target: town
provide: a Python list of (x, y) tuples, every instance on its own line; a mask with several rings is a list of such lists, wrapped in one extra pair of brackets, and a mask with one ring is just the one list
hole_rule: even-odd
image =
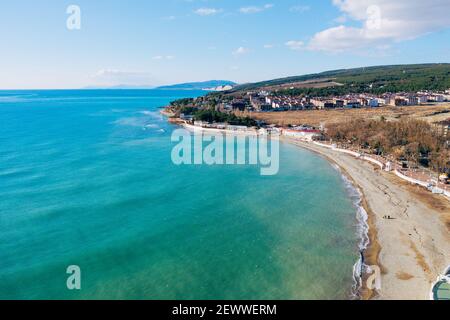
[[(257, 134), (280, 134), (312, 140), (319, 138), (325, 129), (323, 125), (316, 126), (310, 123), (292, 124), (287, 124), (281, 127), (261, 120), (253, 120), (257, 114), (293, 111), (334, 110), (387, 108), (423, 106), (435, 106), (444, 105), (450, 101), (450, 89), (443, 91), (419, 91), (415, 93), (400, 92), (396, 93), (386, 93), (378, 95), (365, 93), (326, 97), (318, 96), (297, 95), (287, 94), (288, 91), (275, 91), (261, 90), (235, 93), (231, 94), (212, 94), (192, 99), (182, 99), (175, 101), (164, 111), (187, 124), (208, 129), (216, 129), (236, 132), (253, 131), (253, 126), (258, 128)], [(438, 123), (437, 129), (446, 137), (450, 128), (450, 118)], [(246, 115), (247, 122), (243, 120), (235, 114)], [(202, 115), (196, 117), (195, 114), (199, 111), (203, 111)], [(215, 110), (214, 115), (209, 111)], [(444, 109), (443, 113), (449, 111)]]
[(297, 96), (293, 95), (286, 95), (275, 92), (271, 92), (263, 90), (255, 92), (251, 91), (247, 92), (245, 96), (235, 97), (231, 101), (220, 104), (219, 110), (224, 112), (237, 110), (242, 111), (269, 112), (304, 110), (316, 110), (342, 108), (356, 108), (390, 106), (413, 106), (447, 102), (450, 101), (450, 88), (444, 92), (422, 91), (415, 93), (386, 93), (378, 96), (371, 94), (349, 94), (344, 96), (326, 97), (312, 97), (301, 95)]
[[(318, 143), (357, 154), (369, 154), (380, 163), (383, 169), (394, 167), (400, 174), (416, 181), (424, 181), (423, 185), (432, 190), (448, 193), (449, 154), (450, 148), (449, 138), (450, 120), (449, 113), (450, 89), (441, 91), (424, 90), (413, 93), (409, 92), (383, 93), (378, 95), (371, 93), (351, 93), (337, 96), (309, 96), (305, 94), (294, 95), (290, 90), (276, 90), (270, 91), (265, 88), (259, 90), (213, 93), (201, 97), (182, 99), (172, 102), (163, 112), (170, 116), (169, 121), (183, 126), (188, 129), (196, 131), (268, 136), (278, 136), (313, 143)], [(307, 121), (294, 123), (293, 118), (298, 117), (302, 120), (302, 114), (312, 114), (319, 118), (334, 111), (344, 115), (339, 121), (322, 121), (318, 124)], [(273, 121), (277, 114), (284, 116), (282, 123)], [(392, 112), (396, 115), (387, 120), (383, 115), (388, 112)], [(395, 141), (386, 137), (396, 135)], [(438, 179), (433, 178), (434, 172), (438, 173)], [(418, 175), (418, 170), (427, 173)], [(364, 115), (366, 111), (370, 116)]]

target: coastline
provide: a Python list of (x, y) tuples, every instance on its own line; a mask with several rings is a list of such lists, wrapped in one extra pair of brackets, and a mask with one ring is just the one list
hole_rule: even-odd
[[(450, 202), (448, 198), (433, 194), (424, 188), (406, 182), (394, 174), (382, 171), (378, 163), (358, 159), (349, 152), (343, 153), (293, 138), (280, 136), (280, 140), (319, 154), (338, 167), (341, 173), (360, 194), (360, 202), (357, 206), (363, 209), (367, 215), (367, 234), (360, 237), (363, 244), (366, 236), (369, 241), (367, 248), (362, 247), (364, 266), (379, 266), (381, 273), (381, 290), (371, 290), (366, 285), (369, 274), (365, 273), (359, 281), (358, 291), (353, 290), (354, 297), (364, 300), (376, 299), (385, 300), (428, 300), (434, 281), (450, 263)], [(359, 260), (354, 267), (354, 277), (358, 266)]]
[[(338, 166), (343, 173), (361, 193), (362, 206), (368, 215), (370, 245), (364, 253), (364, 260), (367, 265), (376, 265), (380, 267), (382, 287), (380, 291), (372, 291), (363, 284), (360, 292), (361, 299), (391, 299), (424, 300), (429, 298), (429, 294), (434, 280), (450, 262), (450, 202), (443, 198), (429, 193), (420, 187), (409, 185), (391, 174), (383, 172), (373, 165), (348, 155), (290, 138), (283, 138), (284, 141), (317, 153)], [(390, 215), (393, 219), (385, 219), (386, 215)]]
[[(345, 168), (339, 165), (331, 156), (321, 152), (316, 149), (311, 147), (308, 143), (291, 138), (286, 137), (282, 137), (282, 140), (293, 145), (306, 149), (326, 159), (327, 161), (336, 166), (344, 178), (351, 184), (352, 188), (359, 193), (359, 202), (357, 205), (359, 211), (363, 209), (367, 215), (367, 219), (364, 223), (367, 225), (367, 230), (364, 230), (364, 234), (360, 234), (360, 249), (363, 250), (364, 261), (364, 265), (379, 265), (379, 259), (378, 259), (381, 248), (378, 242), (377, 233), (374, 222), (374, 214), (368, 205), (364, 191), (355, 181)], [(362, 300), (369, 300), (374, 298), (376, 293), (365, 285), (367, 279), (367, 275), (364, 275), (360, 280), (359, 287), (352, 293)], [(360, 258), (354, 267), (363, 262)], [(356, 215), (362, 215), (358, 211)], [(360, 220), (359, 216), (356, 217)], [(358, 226), (361, 228), (364, 226)]]

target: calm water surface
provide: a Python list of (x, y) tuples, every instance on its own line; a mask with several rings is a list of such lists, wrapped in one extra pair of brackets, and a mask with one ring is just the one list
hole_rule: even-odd
[[(356, 230), (356, 209), (339, 172), (321, 158), (309, 152), (287, 144), (281, 144), (280, 172), (277, 176), (262, 177), (257, 166), (174, 166), (171, 160), (171, 132), (176, 128), (160, 116), (158, 108), (177, 98), (205, 94), (191, 91), (2, 91), (0, 97), (0, 299), (325, 299), (348, 298), (352, 284), (352, 268), (358, 257), (358, 238)], [(66, 287), (66, 268), (70, 265), (80, 265), (82, 272), (82, 291), (69, 291)]]

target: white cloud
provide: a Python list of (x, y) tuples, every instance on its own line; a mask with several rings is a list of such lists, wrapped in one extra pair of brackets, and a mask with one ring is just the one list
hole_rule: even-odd
[(275, 6), (272, 4), (267, 4), (263, 6), (255, 6), (243, 7), (239, 9), (239, 12), (246, 14), (249, 14), (261, 12), (272, 8)]
[[(351, 27), (342, 25), (324, 30), (314, 35), (309, 44), (309, 49), (337, 52), (364, 48), (394, 42), (414, 39), (425, 34), (450, 27), (450, 20), (447, 13), (450, 12), (450, 0), (430, 0), (426, 1), (418, 0), (333, 0), (333, 4), (348, 18), (361, 23), (361, 27)], [(340, 23), (345, 23), (342, 19)]]
[(209, 16), (217, 14), (223, 11), (221, 10), (223, 9), (209, 8), (200, 8), (194, 11), (197, 15), (204, 16)]
[(265, 44), (263, 47), (266, 49), (270, 49), (274, 47), (274, 45), (270, 44)]
[(289, 49), (294, 50), (302, 50), (304, 47), (304, 42), (300, 41), (292, 40), (285, 43), (285, 44)]
[(291, 13), (292, 12), (297, 12), (302, 13), (310, 10), (310, 7), (306, 5), (297, 5), (290, 8)]
[(160, 55), (156, 55), (158, 56), (154, 56), (153, 55), (152, 60), (171, 60), (175, 59), (175, 56), (171, 55), (165, 55), (167, 56)]
[(250, 52), (251, 51), (247, 48), (243, 47), (239, 47), (239, 48), (232, 52), (233, 55), (237, 57), (237, 56), (241, 56), (246, 54)]

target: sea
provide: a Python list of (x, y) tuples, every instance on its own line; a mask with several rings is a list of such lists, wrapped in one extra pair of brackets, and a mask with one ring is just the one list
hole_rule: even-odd
[(175, 144), (171, 139), (172, 132), (178, 128), (160, 114), (161, 108), (175, 99), (205, 95), (204, 91), (150, 90), (45, 90), (41, 91), (0, 91), (0, 299), (151, 299), (209, 300), (214, 299), (281, 299), (292, 300), (315, 299), (352, 299), (358, 296), (354, 268), (358, 266), (362, 241), (359, 195), (338, 169), (316, 154), (284, 142), (280, 146), (280, 163), (278, 175), (262, 176), (258, 165), (176, 165), (170, 158)]

